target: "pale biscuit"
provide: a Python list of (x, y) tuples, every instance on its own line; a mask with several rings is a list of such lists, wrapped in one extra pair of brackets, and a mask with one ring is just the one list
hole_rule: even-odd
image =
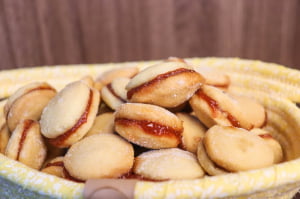
[(42, 172), (53, 175), (59, 177), (64, 178), (64, 171), (63, 173), (64, 168), (63, 159), (65, 157), (60, 156), (58, 157), (57, 157), (48, 162), (45, 166), (41, 171)]
[(46, 157), (46, 147), (43, 139), (40, 132), (40, 126), (38, 122), (33, 120), (26, 119), (19, 122), (19, 123), (13, 132), (10, 138), (6, 148), (5, 155), (10, 158), (18, 161), (32, 168), (39, 170), (44, 162)]
[(87, 136), (94, 135), (92, 134), (109, 133), (114, 133), (114, 121), (115, 117), (113, 112), (108, 112), (101, 114), (96, 117), (94, 121), (93, 125), (86, 135)]
[(207, 173), (212, 176), (225, 174), (229, 172), (227, 171), (222, 168), (221, 168), (214, 163), (209, 157), (207, 154), (203, 144), (203, 140), (201, 140), (198, 142), (197, 151), (197, 158), (200, 164), (205, 171)]
[(189, 114), (185, 113), (176, 113), (177, 117), (181, 120), (183, 121), (183, 129), (181, 146), (183, 149), (193, 153), (196, 154), (199, 141), (203, 138), (207, 129), (206, 128), (197, 118)]
[(127, 100), (127, 91), (125, 88), (128, 83), (131, 80), (128, 78), (118, 78), (116, 79), (115, 79), (110, 83), (105, 86), (101, 89), (101, 96), (103, 100), (112, 110), (116, 110), (121, 104), (126, 102)]
[[(215, 87), (207, 85), (203, 85), (189, 101), (192, 108), (198, 118), (208, 127), (210, 127), (216, 124), (227, 126), (231, 126), (244, 128), (249, 130), (257, 126), (261, 126), (265, 122), (266, 118), (264, 107), (255, 102), (245, 98), (237, 97)], [(244, 106), (247, 104), (251, 109)], [(247, 117), (249, 114), (249, 118)]]
[(223, 89), (227, 89), (230, 84), (230, 79), (228, 75), (210, 67), (206, 67), (200, 66), (202, 67), (196, 66), (192, 66), (195, 71), (199, 73), (203, 76), (205, 80), (205, 84)]
[(175, 62), (165, 62), (151, 66), (145, 69), (132, 78), (128, 84), (126, 88), (128, 90), (127, 95), (128, 101), (132, 102), (141, 103), (145, 103), (157, 105), (168, 108), (172, 108), (182, 104), (189, 99), (202, 84), (204, 82), (204, 78), (200, 74), (196, 72), (185, 63), (181, 62)]
[(100, 90), (105, 86), (110, 83), (115, 79), (123, 77), (130, 78), (131, 78), (139, 72), (139, 70), (137, 67), (131, 66), (133, 67), (121, 67), (110, 70), (107, 71), (98, 76), (95, 81), (96, 87)]
[(24, 86), (19, 89), (9, 97), (7, 102), (4, 108), (4, 113), (6, 117), (7, 124), (10, 130), (13, 131), (17, 124), (22, 120), (26, 119), (39, 120), (42, 112), (44, 108), (48, 103), (56, 94), (56, 90), (51, 86), (47, 83), (43, 82), (34, 82)]
[(154, 150), (143, 153), (137, 157), (136, 157), (134, 166), (133, 171), (136, 174), (146, 178), (146, 179), (157, 180), (169, 180), (190, 179), (194, 179), (203, 177), (205, 173), (199, 164), (196, 157), (193, 153), (176, 148), (169, 149)]
[(267, 131), (262, 129), (256, 128), (255, 128), (250, 131), (252, 132), (264, 139), (269, 146), (270, 146), (274, 153), (274, 163), (279, 163), (283, 161), (283, 151), (281, 146), (279, 142)]
[(100, 98), (98, 90), (91, 88), (86, 84), (81, 81), (77, 81), (69, 84), (58, 93), (49, 103), (44, 109), (40, 120), (41, 126), (41, 131), (44, 136), (47, 137), (49, 142), (54, 145), (58, 147), (67, 147), (71, 145), (81, 139), (88, 131), (91, 127), (97, 114)]
[(219, 166), (229, 171), (233, 172), (244, 171), (253, 169), (257, 169), (265, 167), (270, 166), (274, 163), (274, 157), (273, 152), (263, 139), (256, 135), (244, 129), (235, 127), (223, 126), (215, 125), (208, 130), (203, 140), (204, 145), (207, 153), (210, 159)]
[(115, 129), (117, 133), (129, 141), (141, 146), (148, 148), (155, 149), (177, 147), (180, 142), (183, 129), (182, 122), (176, 115), (163, 108), (154, 105), (137, 103), (126, 103), (121, 105), (115, 113)]
[(96, 134), (85, 138), (71, 146), (64, 158), (64, 165), (69, 174), (73, 177), (80, 180), (85, 180), (95, 178), (116, 178), (124, 174), (129, 172), (133, 165), (134, 157), (134, 153), (132, 145), (123, 139), (116, 135), (112, 134)]

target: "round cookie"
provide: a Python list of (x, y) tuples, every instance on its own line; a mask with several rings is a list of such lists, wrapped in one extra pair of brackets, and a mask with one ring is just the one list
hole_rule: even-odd
[(127, 91), (125, 88), (128, 83), (131, 80), (128, 78), (118, 78), (116, 79), (115, 79), (110, 83), (105, 86), (101, 89), (101, 96), (103, 100), (112, 110), (116, 110), (118, 106), (119, 106), (127, 101)]
[(80, 180), (85, 180), (95, 178), (116, 178), (124, 174), (129, 172), (133, 165), (134, 157), (134, 153), (132, 145), (123, 139), (116, 135), (112, 134), (96, 134), (85, 138), (71, 146), (64, 158), (64, 165), (68, 173), (73, 177)]
[(121, 67), (110, 70), (103, 73), (96, 78), (95, 84), (96, 84), (98, 89), (101, 90), (102, 88), (103, 87), (110, 83), (115, 79), (121, 78), (123, 77), (127, 78), (131, 78), (139, 72), (139, 69), (136, 67), (130, 66), (132, 67)]
[(65, 157), (60, 156), (58, 157), (57, 157), (48, 162), (45, 166), (41, 171), (42, 172), (46, 173), (59, 177), (64, 178), (64, 174), (63, 172), (64, 168), (63, 159)]
[(94, 135), (92, 134), (105, 133), (114, 133), (114, 119), (115, 117), (113, 112), (108, 112), (101, 114), (96, 117), (92, 127), (91, 128), (86, 135), (87, 136)]
[(250, 131), (264, 139), (266, 142), (270, 147), (273, 150), (274, 154), (274, 163), (278, 163), (283, 161), (283, 151), (281, 146), (279, 142), (275, 139), (274, 138), (268, 131), (262, 129), (256, 128), (255, 128)]
[(177, 147), (180, 142), (183, 129), (182, 122), (176, 115), (163, 108), (154, 105), (137, 103), (125, 103), (118, 108), (115, 113), (115, 129), (117, 133), (129, 141), (141, 146), (148, 148), (155, 149), (168, 148)]
[(40, 121), (42, 134), (46, 137), (48, 141), (55, 146), (60, 147), (67, 147), (71, 145), (81, 139), (88, 131), (91, 127), (97, 114), (100, 98), (98, 90), (91, 88), (85, 83), (81, 81), (77, 81), (69, 84), (58, 93), (48, 104), (44, 109)]
[(258, 136), (244, 129), (226, 126), (215, 125), (208, 130), (203, 140), (204, 146), (209, 157), (213, 162), (225, 169), (233, 172), (244, 171), (253, 169), (257, 169), (265, 167), (270, 166), (274, 163), (274, 157), (273, 152), (270, 147), (266, 144), (264, 140)]
[(136, 157), (134, 166), (133, 171), (136, 174), (146, 178), (146, 179), (157, 180), (169, 180), (190, 179), (194, 179), (203, 177), (205, 173), (199, 164), (196, 157), (193, 153), (176, 148), (172, 148), (170, 149), (165, 149), (148, 151), (143, 153), (137, 157)]
[(38, 122), (33, 120), (26, 119), (19, 122), (19, 123), (13, 132), (10, 138), (6, 148), (5, 155), (10, 158), (18, 161), (32, 168), (39, 170), (44, 162), (46, 155), (46, 147), (43, 139), (40, 132), (40, 126)]
[(177, 117), (183, 121), (183, 129), (181, 146), (183, 149), (193, 153), (196, 154), (199, 141), (203, 138), (207, 129), (206, 128), (197, 118), (189, 114), (185, 113), (176, 113)]
[(199, 162), (199, 163), (205, 171), (207, 173), (212, 176), (225, 174), (228, 173), (227, 171), (222, 168), (218, 167), (209, 157), (206, 152), (205, 148), (203, 144), (203, 140), (201, 140), (198, 142), (197, 151), (197, 158)]
[(7, 124), (10, 130), (13, 131), (18, 123), (22, 120), (26, 119), (39, 120), (42, 112), (44, 108), (48, 103), (56, 94), (56, 90), (47, 83), (43, 82), (35, 82), (26, 85), (20, 88), (8, 98), (7, 102), (4, 108), (4, 113), (6, 117)]
[(130, 102), (143, 103), (158, 105), (163, 107), (170, 108), (176, 107), (181, 104), (188, 100), (202, 84), (204, 82), (204, 78), (200, 74), (196, 72), (184, 62), (167, 61), (167, 62), (160, 63), (146, 68), (133, 77), (126, 87), (127, 91), (127, 97)]
[[(227, 126), (231, 126), (244, 128), (248, 130), (258, 125), (265, 121), (265, 112), (262, 106), (258, 105), (253, 101), (251, 103), (252, 110), (247, 108), (243, 106), (247, 103), (250, 104), (250, 99), (242, 101), (244, 103), (241, 103), (241, 98), (238, 98), (222, 90), (212, 86), (207, 85), (203, 85), (190, 100), (190, 104), (196, 115), (207, 127), (211, 127), (216, 124)], [(254, 118), (257, 118), (257, 120), (263, 119), (262, 121), (256, 122)]]

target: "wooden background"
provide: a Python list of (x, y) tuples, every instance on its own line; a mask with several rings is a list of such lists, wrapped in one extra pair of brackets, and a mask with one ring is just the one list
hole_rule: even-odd
[(218, 56), (227, 57), (241, 57), (279, 63), (295, 68), (300, 69), (300, 0), (294, 0), (144, 0), (0, 0), (0, 69), (59, 64), (96, 63), (157, 59), (165, 58), (169, 56), (190, 57)]

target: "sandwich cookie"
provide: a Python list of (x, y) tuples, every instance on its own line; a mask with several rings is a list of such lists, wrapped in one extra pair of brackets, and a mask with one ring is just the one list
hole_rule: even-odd
[[(255, 127), (260, 126), (264, 124), (266, 119), (266, 115), (264, 107), (253, 101), (249, 99), (245, 100), (245, 98), (237, 97), (215, 87), (207, 85), (203, 85), (189, 101), (192, 108), (195, 114), (199, 119), (202, 122), (209, 128), (216, 124), (227, 126), (231, 126), (243, 128), (249, 130)], [(245, 105), (252, 106), (249, 108)]]
[(4, 113), (6, 117), (7, 124), (11, 132), (12, 132), (20, 121), (26, 119), (39, 120), (42, 112), (44, 108), (48, 103), (56, 94), (56, 90), (51, 86), (47, 83), (43, 82), (35, 82), (26, 85), (22, 87), (9, 97), (7, 102), (4, 108)]
[(130, 171), (133, 165), (134, 157), (134, 153), (132, 145), (120, 137), (114, 134), (96, 134), (85, 138), (76, 143), (70, 147), (64, 158), (64, 166), (67, 171), (73, 178), (85, 181), (85, 180), (89, 179), (98, 178), (116, 178)]
[(193, 153), (196, 154), (199, 141), (203, 138), (207, 129), (197, 118), (189, 114), (185, 113), (176, 113), (177, 117), (181, 120), (183, 121), (183, 126), (182, 141), (180, 145), (183, 149)]
[(126, 87), (127, 91), (127, 97), (130, 102), (153, 104), (168, 108), (173, 108), (178, 106), (182, 104), (190, 98), (200, 87), (204, 82), (204, 78), (185, 63), (181, 62), (168, 61), (162, 63), (151, 66), (138, 73), (137, 75), (133, 77)]
[(156, 180), (175, 180), (190, 179), (194, 179), (203, 177), (205, 173), (199, 164), (196, 157), (193, 153), (176, 148), (166, 149), (154, 150), (143, 153), (135, 158), (135, 162), (133, 170), (134, 173), (143, 177), (147, 179)]
[(40, 126), (38, 122), (33, 120), (26, 119), (19, 122), (12, 134), (8, 142), (5, 153), (6, 156), (14, 160), (16, 160), (32, 168), (39, 170), (44, 162), (47, 154), (45, 144), (40, 132)]
[(44, 109), (40, 121), (42, 134), (46, 137), (48, 142), (57, 147), (68, 147), (81, 139), (89, 130), (93, 124), (95, 118), (97, 113), (100, 99), (99, 91), (95, 89), (90, 87), (85, 83), (81, 81), (77, 81), (69, 84), (58, 93), (48, 104)]
[(63, 159), (65, 157), (60, 156), (58, 157), (57, 157), (48, 162), (45, 166), (41, 171), (42, 172), (53, 175), (59, 177), (64, 178), (64, 171), (63, 173), (64, 168)]
[(110, 83), (115, 79), (126, 77), (124, 78), (131, 78), (136, 75), (139, 71), (140, 70), (136, 67), (119, 67), (105, 72), (98, 76), (96, 79), (95, 83), (97, 88), (100, 90), (105, 86)]
[(122, 77), (124, 78), (119, 78), (115, 79), (110, 83), (105, 86), (101, 89), (101, 96), (103, 100), (112, 110), (116, 110), (118, 106), (119, 106), (127, 101), (127, 91), (125, 88), (128, 83), (130, 80), (131, 79), (127, 78)]
[(155, 149), (168, 148), (177, 147), (181, 140), (181, 136), (183, 129), (182, 121), (174, 114), (169, 111), (165, 109), (155, 105), (136, 103), (125, 103), (118, 108), (115, 113), (115, 129), (117, 133), (129, 141), (136, 144), (146, 148)]
[(223, 168), (228, 171), (232, 172), (245, 171), (253, 169), (258, 169), (270, 166), (274, 163), (274, 157), (272, 149), (268, 146), (264, 140), (260, 137), (251, 132), (241, 128), (226, 126), (215, 125), (207, 131), (203, 140), (204, 147), (206, 150), (208, 157), (217, 165)]

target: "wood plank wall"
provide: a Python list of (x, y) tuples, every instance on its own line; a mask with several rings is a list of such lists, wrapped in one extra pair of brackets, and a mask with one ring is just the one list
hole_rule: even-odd
[(61, 64), (95, 63), (158, 59), (165, 58), (169, 56), (190, 57), (220, 56), (225, 57), (241, 57), (279, 63), (295, 68), (300, 69), (300, 0), (179, 0), (39, 0), (0, 0), (0, 69)]

